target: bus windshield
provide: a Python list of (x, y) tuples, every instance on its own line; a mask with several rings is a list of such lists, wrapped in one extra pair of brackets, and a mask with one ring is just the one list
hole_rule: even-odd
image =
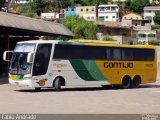
[(9, 70), (11, 74), (19, 74), (23, 75), (27, 74), (31, 74), (32, 63), (27, 63), (27, 57), (28, 53), (33, 53), (35, 50), (36, 44), (30, 44), (24, 43), (22, 44), (17, 44), (12, 55), (11, 61), (10, 70)]

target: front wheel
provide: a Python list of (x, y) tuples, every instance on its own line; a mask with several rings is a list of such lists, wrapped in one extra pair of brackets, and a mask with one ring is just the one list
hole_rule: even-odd
[(61, 83), (60, 78), (56, 78), (55, 83), (54, 85), (56, 86), (54, 86), (56, 91), (60, 91), (61, 89)]

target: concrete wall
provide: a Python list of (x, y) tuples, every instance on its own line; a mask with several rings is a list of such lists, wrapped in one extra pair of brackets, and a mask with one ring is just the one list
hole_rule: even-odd
[(96, 14), (96, 6), (79, 6), (81, 7), (76, 7), (76, 13), (77, 15), (84, 14)]
[(94, 6), (79, 6), (81, 7), (76, 7), (76, 14), (80, 16), (89, 21), (95, 21), (96, 19), (96, 7)]
[(119, 43), (122, 44), (131, 44), (131, 43), (135, 45), (138, 43), (138, 39), (136, 38), (123, 36), (115, 36), (117, 35), (111, 37)]

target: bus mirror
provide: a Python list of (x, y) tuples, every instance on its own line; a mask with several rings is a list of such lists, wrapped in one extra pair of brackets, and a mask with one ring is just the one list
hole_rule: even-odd
[(5, 51), (3, 54), (3, 60), (9, 62), (11, 61), (11, 58), (13, 51)]
[(28, 63), (33, 63), (33, 57), (34, 53), (28, 53), (27, 60)]

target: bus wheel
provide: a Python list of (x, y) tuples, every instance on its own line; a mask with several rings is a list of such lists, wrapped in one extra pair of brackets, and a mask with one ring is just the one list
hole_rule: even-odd
[(138, 88), (139, 87), (141, 83), (141, 79), (140, 76), (135, 76), (132, 81), (131, 87), (134, 88)]
[(130, 88), (131, 84), (131, 78), (129, 76), (125, 76), (122, 81), (122, 88), (124, 89), (126, 89)]
[(55, 82), (54, 86), (56, 91), (60, 91), (61, 89), (61, 82), (59, 77), (58, 76), (55, 80)]
[(35, 90), (36, 91), (41, 91), (41, 88), (40, 87), (36, 87)]

